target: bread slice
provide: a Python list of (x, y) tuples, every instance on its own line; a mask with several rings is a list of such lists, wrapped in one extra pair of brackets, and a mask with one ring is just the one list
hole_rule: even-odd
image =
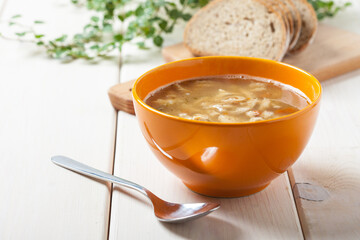
[(292, 53), (296, 53), (303, 50), (311, 43), (315, 36), (317, 28), (318, 23), (316, 14), (311, 4), (310, 4), (305, 0), (292, 0), (297, 9), (298, 9), (301, 16), (301, 28), (300, 35), (298, 40), (294, 46), (289, 52)]
[(290, 35), (289, 44), (291, 40), (292, 39), (294, 34), (293, 19), (291, 12), (287, 5), (281, 0), (277, 0), (278, 4), (278, 5), (283, 11), (283, 13), (285, 16), (289, 26), (289, 37)]
[(293, 25), (292, 17), (290, 13), (290, 10), (279, 0), (260, 0), (274, 10), (280, 14), (285, 24), (285, 26), (287, 30), (287, 45), (289, 45), (293, 34), (293, 28), (292, 23)]
[(184, 43), (194, 55), (200, 56), (213, 55), (248, 56), (277, 60), (281, 60), (285, 54), (287, 49), (286, 38), (287, 31), (285, 27), (284, 22), (279, 14), (259, 0), (215, 0), (202, 9), (197, 12), (187, 24), (184, 33)]
[(291, 15), (292, 15), (293, 25), (293, 33), (292, 37), (290, 41), (289, 49), (293, 49), (296, 44), (300, 35), (301, 29), (301, 17), (299, 11), (296, 7), (292, 0), (279, 0), (281, 1), (286, 5), (289, 10)]

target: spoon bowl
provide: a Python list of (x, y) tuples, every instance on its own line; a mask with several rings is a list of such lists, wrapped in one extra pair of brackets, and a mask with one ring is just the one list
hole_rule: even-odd
[(163, 200), (144, 187), (132, 182), (115, 176), (105, 172), (103, 172), (64, 156), (53, 156), (51, 159), (53, 163), (64, 168), (95, 178), (106, 181), (121, 185), (125, 187), (133, 189), (139, 192), (148, 197), (152, 204), (154, 209), (154, 213), (158, 220), (163, 222), (174, 223), (178, 223), (187, 221), (195, 219), (206, 215), (216, 210), (221, 206), (217, 203), (195, 203), (181, 204), (168, 202)]
[(168, 202), (161, 199), (156, 196), (150, 192), (146, 195), (149, 197), (153, 205), (154, 209), (154, 213), (158, 220), (164, 222), (179, 222), (177, 223), (183, 222), (201, 217), (206, 215), (216, 210), (221, 206), (217, 203), (193, 203), (181, 204)]

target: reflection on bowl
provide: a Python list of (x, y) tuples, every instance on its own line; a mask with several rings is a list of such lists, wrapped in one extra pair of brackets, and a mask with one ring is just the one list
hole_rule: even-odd
[[(299, 157), (306, 145), (310, 137), (318, 115), (321, 92), (320, 83), (311, 75), (295, 67), (282, 63), (269, 60), (245, 57), (202, 57), (183, 60), (162, 65), (142, 75), (136, 82), (132, 90), (135, 110), (142, 132), (151, 149), (164, 166), (182, 180), (184, 184), (192, 190), (204, 195), (220, 197), (235, 197), (247, 195), (257, 192), (265, 188), (271, 181), (289, 168)], [(239, 123), (221, 123), (203, 122), (185, 119), (169, 115), (156, 110), (144, 103), (144, 98), (155, 89), (175, 81), (206, 76), (223, 75), (225, 74), (244, 74), (273, 79), (292, 86), (300, 90), (311, 100), (311, 104), (298, 112), (278, 118), (259, 122)]]

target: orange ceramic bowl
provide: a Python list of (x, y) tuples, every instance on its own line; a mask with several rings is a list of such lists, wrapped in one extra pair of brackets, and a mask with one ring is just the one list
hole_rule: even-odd
[[(263, 59), (244, 57), (202, 57), (182, 60), (165, 64), (148, 71), (137, 80), (132, 90), (135, 110), (141, 130), (151, 149), (164, 166), (180, 178), (187, 187), (198, 193), (210, 196), (221, 197), (235, 197), (247, 195), (260, 191), (269, 185), (271, 181), (289, 168), (298, 158), (304, 149), (312, 133), (318, 115), (321, 92), (321, 85), (312, 75), (298, 68), (279, 62)], [(244, 74), (273, 79), (292, 86), (302, 91), (312, 102), (309, 106), (295, 113), (275, 119), (248, 123), (215, 123), (190, 120), (163, 113), (147, 105), (143, 100), (153, 90), (178, 80), (224, 74)]]

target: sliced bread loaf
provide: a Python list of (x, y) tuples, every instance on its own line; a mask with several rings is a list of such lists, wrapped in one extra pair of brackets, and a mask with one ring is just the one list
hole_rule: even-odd
[(292, 53), (296, 53), (306, 48), (312, 41), (315, 36), (317, 28), (317, 17), (315, 12), (311, 4), (310, 4), (305, 0), (292, 0), (294, 4), (298, 10), (301, 16), (301, 28), (300, 35), (298, 40), (294, 46), (289, 52)]
[(246, 56), (257, 57), (277, 60), (281, 60), (285, 54), (288, 47), (287, 40), (287, 31), (283, 19), (279, 14), (266, 4), (259, 0), (215, 0), (196, 13), (186, 26), (184, 33), (184, 43), (192, 53), (198, 56), (213, 55)]

